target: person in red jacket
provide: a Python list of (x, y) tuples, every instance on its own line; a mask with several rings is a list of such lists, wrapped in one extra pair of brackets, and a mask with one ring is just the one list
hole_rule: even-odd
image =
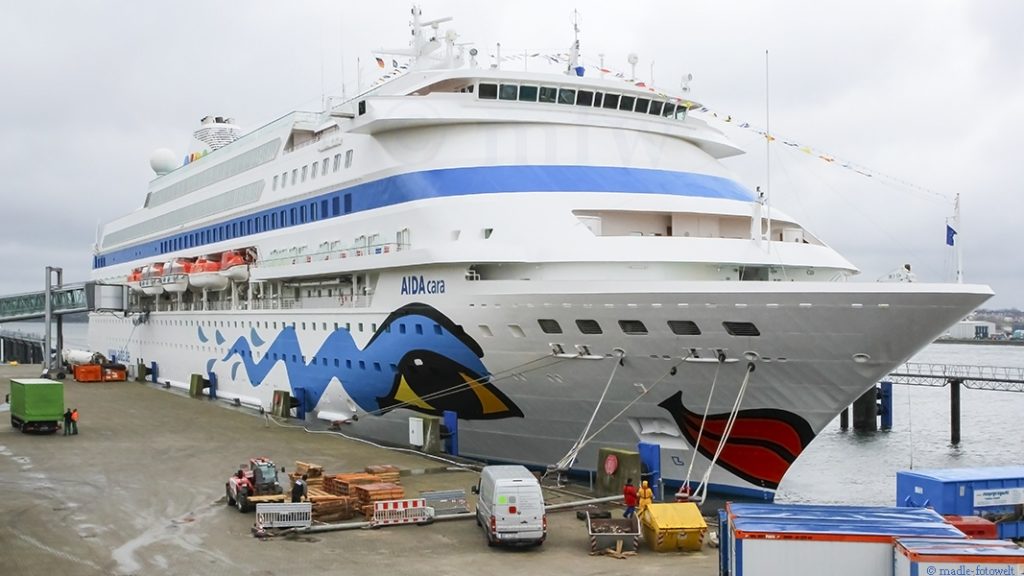
[(633, 484), (631, 478), (628, 478), (623, 490), (623, 497), (626, 508), (623, 517), (628, 518), (635, 516), (636, 508), (638, 501), (637, 489)]

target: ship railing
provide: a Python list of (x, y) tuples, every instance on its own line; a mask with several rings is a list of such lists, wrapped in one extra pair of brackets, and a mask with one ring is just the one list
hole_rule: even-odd
[(382, 255), (409, 249), (410, 245), (392, 242), (388, 243), (373, 244), (363, 247), (353, 247), (342, 249), (326, 250), (311, 252), (295, 249), (289, 249), (277, 251), (272, 251), (269, 257), (258, 260), (255, 266), (264, 267), (289, 266), (316, 262), (346, 260), (367, 256)]

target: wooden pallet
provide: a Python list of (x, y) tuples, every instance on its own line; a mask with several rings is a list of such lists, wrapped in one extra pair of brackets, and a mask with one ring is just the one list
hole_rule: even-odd
[(312, 481), (315, 478), (323, 477), (323, 467), (320, 465), (296, 461), (295, 470), (293, 474), (300, 477), (304, 474), (308, 475), (308, 480)]

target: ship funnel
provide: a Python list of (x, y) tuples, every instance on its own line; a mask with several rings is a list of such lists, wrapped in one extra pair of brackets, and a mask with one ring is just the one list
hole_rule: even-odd
[(212, 150), (216, 150), (230, 143), (239, 138), (241, 130), (238, 126), (234, 124), (234, 119), (220, 116), (206, 116), (201, 121), (201, 127), (194, 132), (194, 137), (198, 140), (206, 144)]

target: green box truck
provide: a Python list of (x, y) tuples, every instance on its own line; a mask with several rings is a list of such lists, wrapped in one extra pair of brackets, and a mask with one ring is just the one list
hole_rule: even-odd
[(10, 405), (12, 426), (24, 432), (36, 431), (50, 433), (57, 431), (64, 414), (64, 394), (63, 383), (47, 379), (10, 379)]

